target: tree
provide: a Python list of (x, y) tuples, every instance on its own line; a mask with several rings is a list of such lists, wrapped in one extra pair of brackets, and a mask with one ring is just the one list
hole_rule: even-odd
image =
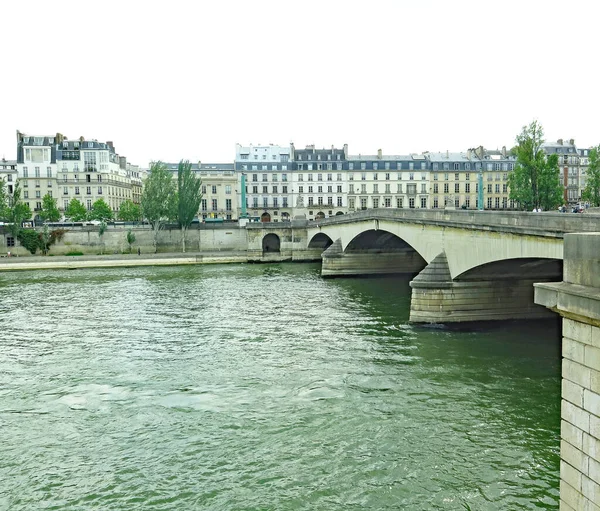
[(178, 166), (178, 205), (177, 218), (182, 231), (182, 250), (185, 254), (186, 244), (186, 237), (189, 226), (198, 212), (202, 196), (201, 189), (201, 180), (194, 175), (191, 169), (192, 165), (187, 161), (181, 160)]
[(510, 189), (510, 199), (519, 203), (522, 209), (529, 210), (533, 208), (553, 209), (563, 202), (563, 190), (558, 169), (558, 155), (551, 155), (547, 157), (543, 149), (544, 135), (542, 126), (536, 121), (532, 121), (528, 126), (524, 126), (521, 132), (516, 138), (517, 145), (514, 149), (517, 157), (517, 162), (513, 171), (509, 176), (508, 182)]
[(18, 180), (15, 185), (12, 198), (9, 201), (9, 206), (7, 212), (7, 220), (10, 226), (10, 230), (12, 235), (15, 239), (19, 239), (19, 234), (22, 229), (22, 224), (24, 220), (31, 219), (32, 213), (29, 205), (21, 200), (21, 192)]
[(141, 199), (141, 206), (143, 217), (150, 223), (153, 230), (153, 241), (155, 252), (157, 251), (158, 233), (164, 227), (165, 223), (176, 218), (177, 214), (177, 195), (174, 181), (171, 173), (165, 164), (159, 161), (151, 164), (150, 172), (148, 177), (145, 182)]
[(82, 221), (86, 219), (88, 213), (84, 205), (78, 199), (74, 198), (69, 201), (69, 202), (67, 207), (65, 211), (65, 216), (74, 222), (78, 222)]
[(591, 150), (589, 156), (589, 163), (587, 171), (587, 180), (585, 188), (582, 194), (582, 199), (590, 203), (592, 207), (600, 206), (600, 145), (599, 145)]
[(6, 184), (4, 180), (0, 178), (0, 220), (5, 220), (9, 214), (9, 197), (6, 190)]
[(100, 239), (101, 247), (101, 255), (103, 255), (103, 251), (104, 245), (103, 240), (103, 236), (106, 231), (107, 227), (107, 224), (103, 221), (102, 220), (100, 224), (98, 227), (98, 235)]
[(40, 213), (40, 217), (45, 221), (56, 222), (60, 219), (60, 212), (57, 206), (57, 199), (52, 198), (48, 193), (43, 197), (42, 204), (42, 209)]
[(92, 208), (88, 214), (88, 220), (97, 220), (103, 222), (113, 219), (113, 213), (108, 204), (102, 198), (97, 200), (92, 204)]
[(129, 246), (129, 252), (131, 255), (132, 250), (132, 247), (136, 240), (136, 236), (135, 235), (132, 231), (133, 230), (129, 229), (126, 236), (126, 239)]
[(141, 213), (140, 206), (134, 203), (128, 199), (122, 203), (119, 209), (118, 216), (119, 220), (129, 222), (135, 222), (139, 221), (141, 217)]
[(50, 231), (47, 225), (45, 225), (42, 232), (38, 232), (33, 229), (20, 229), (17, 237), (23, 247), (26, 248), (33, 256), (39, 248), (45, 256), (47, 255), (52, 245), (58, 241), (62, 240), (66, 231), (63, 229), (57, 229)]

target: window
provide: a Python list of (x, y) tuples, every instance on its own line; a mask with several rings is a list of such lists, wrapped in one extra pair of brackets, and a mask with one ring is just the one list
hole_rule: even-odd
[(87, 195), (91, 195), (91, 187), (86, 187), (86, 193)]
[(87, 209), (90, 210), (92, 209), (92, 201), (91, 199), (87, 199), (86, 203), (87, 205)]
[(217, 199), (213, 198), (211, 201), (212, 209), (212, 211), (217, 211), (218, 209), (218, 204)]
[(48, 178), (52, 178), (52, 169), (51, 167), (47, 167), (47, 176)]
[(288, 193), (288, 187), (287, 185), (283, 185), (282, 188), (282, 193)]
[(258, 174), (253, 174), (252, 176), (252, 180), (253, 182), (257, 182), (258, 180)]
[(258, 194), (258, 186), (254, 185), (256, 186), (252, 186), (252, 193), (256, 194), (257, 192)]
[(65, 186), (63, 189), (63, 193), (64, 195), (68, 195), (68, 187)]
[(409, 179), (410, 181), (414, 180), (414, 173), (410, 172), (412, 173), (409, 173)]
[(343, 203), (342, 205), (342, 197), (337, 197), (337, 205), (338, 207), (342, 207)]
[(366, 188), (366, 184), (361, 184), (361, 193), (367, 193)]
[(322, 174), (318, 174), (317, 176), (317, 180), (320, 181), (324, 180), (322, 178), (323, 175)]
[(262, 174), (262, 180), (263, 182), (267, 182), (268, 180), (268, 175), (266, 174)]
[(278, 199), (279, 198), (275, 197), (273, 199), (273, 206), (274, 208), (278, 208)]
[(301, 184), (299, 187), (299, 193), (304, 193), (304, 188)]
[(373, 203), (373, 208), (377, 209), (379, 206), (379, 198), (377, 197), (373, 197), (372, 201)]
[(102, 195), (102, 187), (98, 187), (98, 195)]
[(40, 177), (40, 167), (36, 166), (34, 172), (35, 170), (35, 177), (38, 178)]
[(282, 202), (283, 202), (282, 207), (287, 208), (288, 206), (288, 197), (283, 197)]
[[(488, 193), (492, 193), (492, 184), (488, 184), (487, 187), (487, 191)], [(489, 207), (491, 207), (490, 205)]]
[(277, 185), (273, 185), (272, 189), (272, 193), (277, 194), (278, 192), (278, 187)]
[(80, 190), (79, 187), (76, 186), (74, 191), (76, 195), (79, 195), (80, 194)]
[(466, 183), (465, 186), (465, 193), (470, 193), (470, 183)]
[(427, 209), (427, 198), (423, 197), (421, 197), (420, 200), (421, 204), (421, 208), (425, 209), (426, 207)]
[(308, 181), (313, 181), (313, 174), (311, 173), (309, 174), (308, 175)]
[(268, 194), (268, 186), (263, 186), (262, 189), (262, 193), (264, 194)]
[(373, 175), (373, 180), (378, 180), (378, 175), (379, 174), (375, 173)]
[(202, 199), (201, 202), (201, 210), (204, 212), (208, 211), (207, 210), (207, 199)]
[(409, 208), (414, 209), (415, 207), (415, 201), (414, 197), (410, 197), (409, 200)]
[(349, 209), (354, 210), (355, 208), (355, 199), (353, 198), (349, 198), (348, 205)]
[(448, 193), (449, 191), (449, 185), (448, 183), (444, 183), (444, 193)]
[(284, 182), (287, 182), (287, 174), (282, 174), (282, 179), (280, 179)]
[(311, 196), (309, 197), (308, 198), (308, 205), (311, 206), (314, 204), (313, 199), (313, 197)]
[(398, 183), (397, 186), (397, 193), (402, 193), (402, 183)]
[(337, 174), (337, 179), (335, 180), (339, 181), (342, 181), (342, 174), (340, 173)]
[(216, 194), (217, 192), (217, 186), (212, 184), (211, 189), (212, 194)]
[(373, 193), (378, 193), (378, 184), (374, 184), (373, 187)]
[(434, 183), (433, 188), (433, 193), (435, 194), (439, 193), (438, 185), (439, 187), (438, 183)]
[(361, 173), (361, 180), (364, 181), (366, 180), (366, 173)]
[(387, 208), (391, 207), (391, 199), (390, 197), (386, 197), (385, 199), (384, 197), (384, 206)]
[(231, 194), (231, 185), (226, 185), (225, 188), (225, 192), (227, 195)]
[(460, 185), (459, 183), (455, 183), (454, 190), (455, 193), (459, 193), (460, 191)]
[(349, 187), (349, 192), (350, 194), (354, 194), (355, 193), (354, 190), (354, 184), (350, 184)]
[(396, 206), (398, 209), (402, 209), (403, 207), (403, 197), (396, 197)]
[(362, 210), (366, 210), (367, 208), (367, 198), (361, 198), (360, 201)]
[(373, 170), (378, 170), (378, 164), (377, 162), (373, 162)]
[(273, 182), (277, 182), (278, 180), (278, 176), (277, 174), (273, 174), (272, 176), (272, 180)]
[(332, 174), (330, 173), (328, 174), (327, 175), (327, 181), (331, 181), (333, 180), (332, 178)]
[(35, 187), (38, 188), (40, 187), (40, 182), (41, 181), (37, 180), (35, 182)]
[(28, 191), (24, 191), (24, 199), (28, 199), (29, 197), (29, 193)]
[(366, 170), (366, 162), (361, 162), (361, 165), (360, 163), (361, 170)]
[(26, 178), (28, 177), (28, 167), (24, 166), (23, 169), (23, 177)]

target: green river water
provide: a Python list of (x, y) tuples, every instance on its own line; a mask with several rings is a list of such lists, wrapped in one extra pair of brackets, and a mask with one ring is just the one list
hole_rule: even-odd
[(462, 330), (408, 325), (410, 289), (406, 278), (321, 279), (318, 264), (273, 264), (0, 273), (0, 510), (431, 510), (558, 509), (560, 400), (560, 340), (558, 322), (506, 323)]

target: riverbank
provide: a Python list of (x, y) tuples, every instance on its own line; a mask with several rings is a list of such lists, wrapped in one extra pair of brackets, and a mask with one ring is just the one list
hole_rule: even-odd
[(0, 258), (0, 272), (7, 271), (56, 269), (103, 268), (116, 267), (161, 266), (171, 266), (201, 264), (213, 264), (246, 263), (248, 259), (246, 251), (237, 251), (233, 252), (208, 252), (141, 254), (116, 254), (72, 256), (41, 256), (7, 257)]

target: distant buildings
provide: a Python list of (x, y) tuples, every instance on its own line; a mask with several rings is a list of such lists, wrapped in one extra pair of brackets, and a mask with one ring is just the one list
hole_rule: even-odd
[[(471, 209), (502, 210), (516, 207), (509, 197), (508, 178), (517, 161), (504, 147), (500, 150), (487, 150), (480, 146), (463, 152), (427, 152), (420, 154), (384, 154), (381, 149), (370, 155), (349, 155), (348, 146), (321, 148), (309, 145), (301, 149), (293, 145), (236, 145), (234, 163), (194, 163), (191, 168), (202, 180), (202, 199), (198, 219), (236, 220), (243, 215), (257, 221), (287, 221), (297, 217), (316, 219), (368, 208)], [(117, 154), (113, 143), (81, 138), (71, 140), (58, 133), (54, 136), (30, 136), (17, 132), (17, 161), (0, 160), (0, 177), (6, 181), (10, 195), (18, 178), (21, 183), (22, 197), (36, 214), (41, 208), (42, 197), (47, 193), (58, 199), (58, 207), (64, 210), (71, 198), (78, 198), (88, 209), (98, 198), (103, 198), (116, 213), (124, 200), (140, 203), (145, 170), (127, 162), (126, 158)], [(585, 186), (590, 150), (576, 148), (573, 138), (567, 142), (560, 139), (555, 143), (544, 144), (545, 153), (559, 155), (559, 170), (564, 187), (565, 204), (579, 203)], [(176, 173), (177, 163), (167, 163), (169, 170)]]
[(140, 201), (142, 186), (142, 170), (137, 166), (128, 164), (125, 157), (117, 154), (112, 142), (101, 142), (82, 138), (71, 140), (59, 133), (54, 136), (29, 136), (17, 131), (17, 150), (16, 171), (22, 190), (22, 199), (29, 204), (36, 218), (42, 206), (42, 198), (47, 194), (57, 199), (58, 208), (64, 210), (71, 199), (76, 198), (90, 210), (95, 201), (102, 198), (115, 213), (125, 200)]

